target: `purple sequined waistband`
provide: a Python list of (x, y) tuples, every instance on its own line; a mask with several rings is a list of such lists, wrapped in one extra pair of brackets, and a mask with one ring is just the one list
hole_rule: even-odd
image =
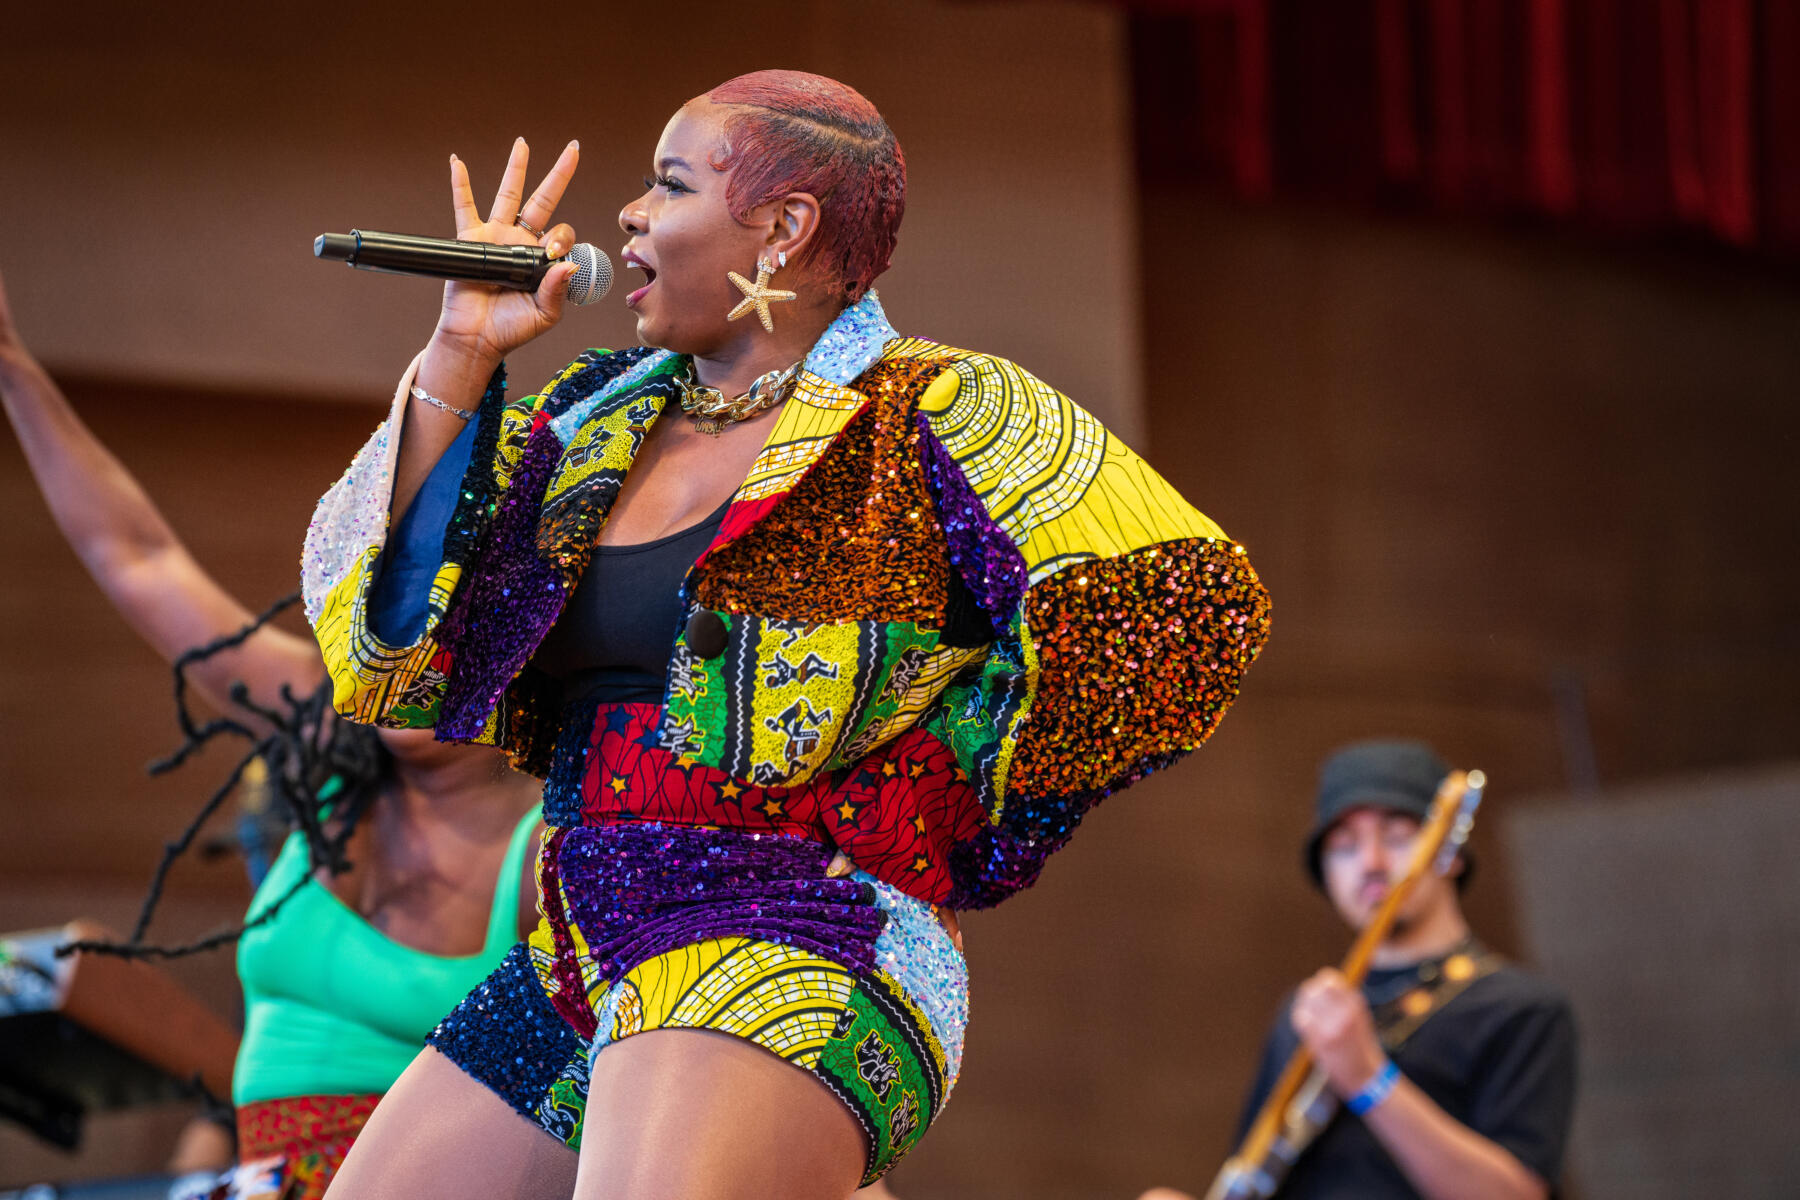
[(708, 939), (740, 936), (795, 946), (863, 973), (874, 968), (874, 944), (886, 921), (868, 884), (824, 875), (833, 852), (808, 838), (671, 825), (630, 823), (571, 828), (555, 832), (543, 848), (543, 903), (555, 946), (558, 984), (552, 999), (567, 1020), (584, 1036), (593, 1037), (595, 1024), (588, 987), (596, 981), (603, 990), (638, 965), (661, 954)]

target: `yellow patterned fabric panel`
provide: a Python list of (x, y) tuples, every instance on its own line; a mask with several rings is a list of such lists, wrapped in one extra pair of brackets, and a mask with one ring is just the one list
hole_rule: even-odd
[(970, 352), (926, 339), (915, 337), (898, 337), (883, 346), (882, 356), (884, 360), (900, 359), (929, 360), (941, 361), (947, 364), (970, 356)]
[[(526, 953), (533, 972), (545, 996), (553, 1001), (562, 996), (566, 990), (556, 970), (558, 955), (553, 932), (548, 922), (540, 916), (540, 921), (525, 940)], [(540, 896), (539, 909), (541, 915), (544, 908), (543, 898), (545, 882), (541, 856), (535, 866)], [(586, 949), (584, 941), (581, 949), (585, 957)]]
[(547, 505), (587, 483), (610, 473), (620, 476), (629, 468), (649, 429), (661, 412), (662, 404), (659, 397), (631, 404), (605, 418), (584, 423), (563, 451), (546, 492)]
[(895, 701), (890, 712), (885, 704), (877, 709), (877, 718), (839, 756), (843, 761), (853, 762), (893, 740), (917, 724), (924, 713), (939, 702), (950, 682), (966, 667), (984, 658), (986, 647), (940, 647), (928, 652), (921, 651), (904, 673), (900, 671), (889, 677), (882, 699)]
[(501, 415), (493, 467), (496, 486), (503, 489), (510, 484), (512, 474), (522, 456), (526, 442), (531, 431), (541, 396), (531, 396), (507, 406)]
[[(328, 592), (314, 628), (332, 683), (335, 711), (361, 723), (393, 728), (428, 727), (434, 723), (445, 680), (437, 642), (429, 631), (414, 645), (397, 647), (382, 642), (369, 629), (366, 617), (373, 570), (381, 548), (372, 546), (357, 560), (349, 574)], [(461, 573), (461, 566), (445, 563), (433, 581), (430, 600), (433, 624), (443, 611)]]
[(778, 764), (797, 780), (808, 777), (829, 759), (834, 740), (827, 736), (856, 699), (854, 665), (858, 663), (863, 631), (857, 623), (763, 627), (753, 652), (759, 662), (786, 663), (789, 668), (765, 673), (755, 697), (765, 706), (751, 734), (752, 762)]
[(847, 968), (809, 952), (778, 943), (735, 937), (704, 941), (654, 957), (628, 972), (607, 994), (598, 1041), (602, 1044), (648, 1030), (671, 1028), (711, 1029), (752, 1041), (784, 1059), (811, 1070), (816, 1065), (856, 987), (858, 978)]
[(1147, 464), (1082, 408), (1011, 362), (985, 355), (968, 354), (957, 357), (921, 398), (920, 408), (994, 521), (1004, 529), (1021, 551), (1034, 584), (1064, 567), (1089, 558), (1120, 556), (1163, 541), (1191, 538), (1224, 539), (1223, 530), (1190, 505)]
[[(802, 370), (789, 397), (777, 418), (776, 425), (733, 501), (737, 504), (748, 504), (788, 492), (802, 473), (817, 461), (843, 429), (868, 403), (868, 395)], [(949, 358), (964, 352), (919, 339), (897, 339), (882, 355), (883, 360)]]

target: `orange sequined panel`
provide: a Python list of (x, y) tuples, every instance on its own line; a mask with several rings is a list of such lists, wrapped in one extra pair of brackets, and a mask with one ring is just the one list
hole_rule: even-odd
[(1006, 792), (1031, 797), (1068, 796), (1122, 784), (1204, 741), (1237, 695), (1241, 678), (1268, 636), (1270, 601), (1241, 547), (1214, 539), (1188, 539), (1149, 547), (1124, 556), (1071, 566), (1031, 588), (1025, 602), (1029, 635), (1037, 650), (1040, 674), (1032, 711), (1020, 738)]
[(900, 359), (878, 363), (856, 381), (856, 388), (871, 398), (826, 452), (773, 508), (742, 536), (717, 548), (703, 559), (698, 598), (706, 607), (785, 620), (824, 623), (856, 620), (907, 621), (930, 629), (944, 626), (950, 577), (944, 538), (927, 484), (914, 413), (918, 396), (945, 367), (941, 361)]

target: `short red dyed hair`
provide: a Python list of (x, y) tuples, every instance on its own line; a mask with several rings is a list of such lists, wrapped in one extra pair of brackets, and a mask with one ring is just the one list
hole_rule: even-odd
[(740, 222), (756, 207), (796, 191), (811, 193), (820, 201), (820, 226), (805, 252), (805, 260), (824, 262), (842, 284), (846, 302), (855, 302), (890, 264), (905, 206), (906, 174), (904, 157), (896, 138), (874, 105), (850, 86), (822, 76), (791, 70), (762, 70), (737, 77), (705, 93), (707, 101), (735, 108), (725, 118), (726, 150), (711, 166), (731, 172), (726, 191), (727, 207)]

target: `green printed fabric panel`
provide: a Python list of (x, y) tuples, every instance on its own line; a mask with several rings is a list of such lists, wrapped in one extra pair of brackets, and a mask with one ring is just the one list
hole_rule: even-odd
[(814, 1069), (858, 1117), (870, 1139), (871, 1153), (865, 1184), (886, 1170), (918, 1142), (941, 1101), (940, 1077), (929, 1060), (930, 1052), (914, 1017), (882, 975), (861, 979)]
[[(728, 715), (725, 655), (706, 659), (688, 649), (685, 628), (674, 647), (668, 679), (663, 735), (665, 747), (679, 759), (691, 761), (723, 770)], [(742, 618), (728, 613), (719, 613), (729, 635)]]
[(943, 691), (939, 704), (924, 718), (923, 727), (951, 749), (970, 779), (991, 824), (999, 820), (1018, 729), (1029, 712), (1034, 661), (1023, 635), (1022, 619), (1015, 614), (1009, 634), (992, 645), (978, 675), (961, 678)]

